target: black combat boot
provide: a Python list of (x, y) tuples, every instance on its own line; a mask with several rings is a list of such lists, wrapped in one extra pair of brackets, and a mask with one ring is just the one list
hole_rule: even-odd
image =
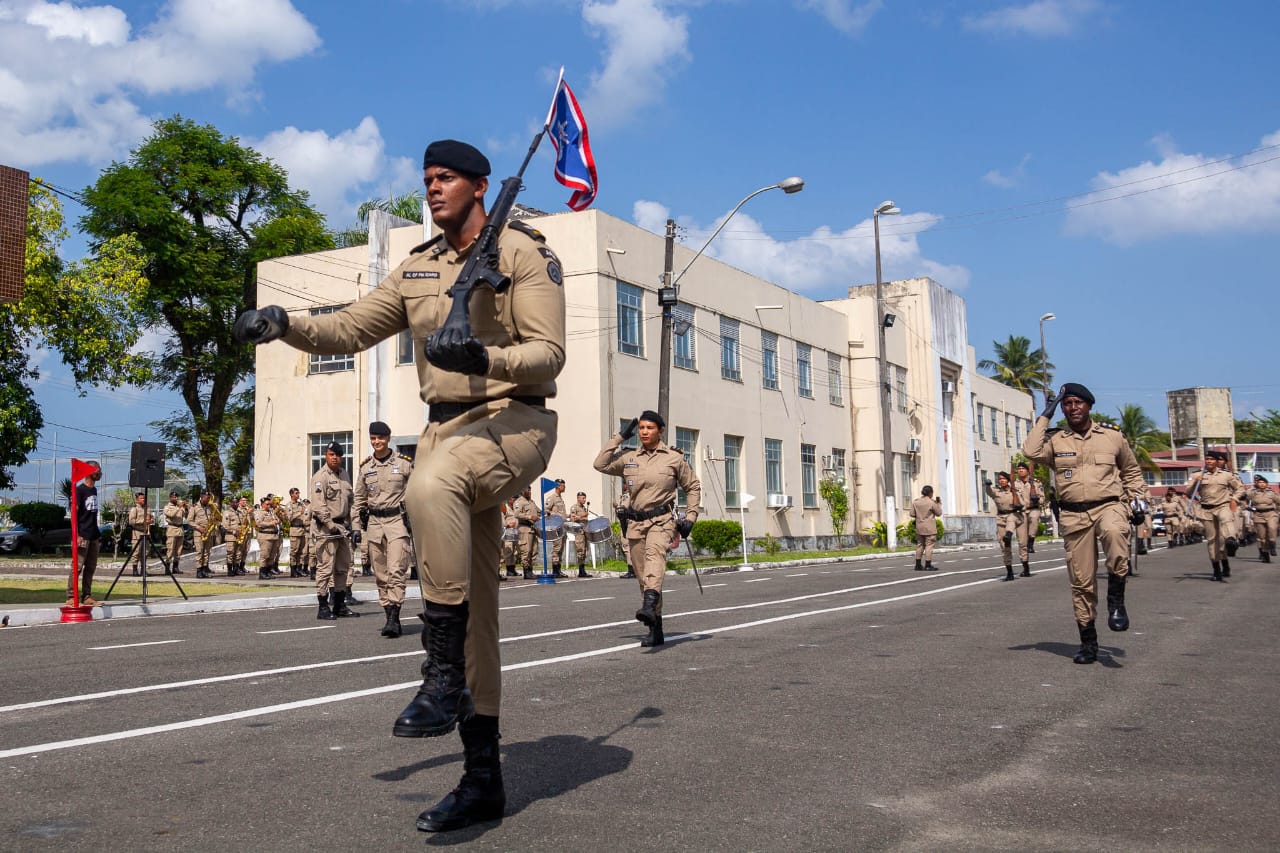
[(316, 576), (316, 567), (313, 565), (309, 567), (307, 577), (311, 580), (315, 580)]
[(1238, 540), (1234, 537), (1228, 537), (1225, 541), (1226, 557), (1233, 557), (1235, 556), (1239, 546)]
[(637, 577), (633, 567), (628, 565), (627, 571), (619, 576), (622, 578), (629, 578), (633, 579)]
[(506, 566), (506, 577), (511, 578), (515, 578), (519, 577), (518, 573), (516, 572), (514, 563)]
[(1136, 555), (1146, 555), (1148, 550), (1143, 538), (1139, 537), (1136, 541)]
[(267, 580), (273, 577), (273, 576), (269, 568), (260, 566), (258, 574), (258, 580)]
[(331, 588), (329, 595), (330, 597), (330, 606), (335, 616), (340, 618), (353, 617), (358, 617), (362, 615), (353, 611), (348, 607), (345, 591), (334, 588)]
[(1125, 593), (1126, 579), (1117, 575), (1108, 574), (1107, 603), (1107, 622), (1109, 629), (1115, 632), (1123, 632), (1128, 630), (1130, 622), (1125, 605)]
[(1029, 554), (1035, 553), (1035, 537), (1030, 537), (1027, 544), (1027, 549)]
[(1273, 541), (1269, 548), (1269, 552), (1270, 556), (1277, 556), (1277, 550), (1276, 543)]
[(1006, 566), (1006, 576), (1001, 580), (1006, 582), (1015, 580), (1015, 578), (1011, 563)]
[(471, 718), (476, 713), (465, 679), (465, 642), (469, 612), (469, 602), (453, 605), (426, 602), (422, 642), (427, 655), (421, 667), (423, 682), (417, 694), (397, 719), (393, 727), (393, 735), (401, 737), (430, 737), (448, 734), (458, 722)]
[(936, 567), (929, 561), (925, 561), (925, 571), (937, 571)]
[(1081, 643), (1081, 647), (1073, 658), (1073, 662), (1077, 664), (1091, 664), (1097, 661), (1098, 649), (1097, 634), (1093, 621), (1086, 624), (1078, 626)]
[(914, 564), (914, 571), (923, 571), (924, 569), (921, 560), (917, 559)]
[(352, 586), (349, 583), (344, 592), (344, 600), (347, 605), (357, 605), (361, 603), (354, 595)]
[(1221, 563), (1217, 561), (1212, 561), (1213, 573), (1212, 581), (1223, 581)]
[(402, 633), (402, 628), (399, 619), (401, 605), (390, 604), (383, 607), (386, 614), (386, 622), (381, 631), (381, 636), (391, 638), (401, 637)]
[(196, 578), (202, 579), (204, 578), (211, 577), (211, 573), (209, 572), (208, 567), (204, 565), (197, 566), (196, 574)]
[(557, 563), (552, 563), (552, 576), (556, 578), (567, 578), (568, 576), (564, 574), (561, 568), (561, 564)]
[(1260, 554), (1261, 562), (1266, 563), (1271, 563), (1269, 551), (1265, 548), (1260, 548)]
[(527, 566), (523, 568), (523, 579), (528, 580), (534, 580), (535, 576), (531, 567)]
[[(655, 618), (651, 625), (649, 634), (641, 640), (641, 647), (653, 647), (663, 645), (665, 642), (662, 613), (663, 607), (662, 598), (660, 593), (653, 593), (658, 597), (654, 608)], [(647, 597), (650, 593), (646, 592)]]
[(658, 609), (660, 605), (660, 595), (657, 591), (651, 590), (644, 590), (642, 596), (642, 606), (635, 614), (636, 619), (647, 626), (652, 627), (658, 619)]
[(318, 594), (317, 597), (319, 604), (317, 619), (327, 621), (333, 621), (337, 619), (330, 606), (330, 596), (323, 594)]
[(373, 576), (373, 572), (371, 566), (371, 562), (367, 561), (362, 563), (362, 576), (368, 577)]
[(1022, 577), (1031, 577), (1032, 574), (1029, 568), (1029, 561), (1022, 561), (1022, 571), (1020, 575)]
[(592, 576), (585, 570), (585, 564), (578, 564), (578, 572), (577, 577), (580, 579), (586, 578), (590, 578)]
[(1146, 540), (1146, 547), (1148, 551), (1153, 550), (1153, 544), (1152, 540), (1149, 536)]
[(1230, 577), (1230, 567), (1228, 559), (1225, 556), (1221, 561), (1221, 575), (1224, 580)]
[(478, 715), (458, 724), (464, 750), (464, 773), (458, 786), (435, 806), (419, 815), (416, 825), (421, 831), (438, 832), (459, 829), (474, 823), (502, 819), (505, 808), (505, 794), (500, 767), (498, 717)]

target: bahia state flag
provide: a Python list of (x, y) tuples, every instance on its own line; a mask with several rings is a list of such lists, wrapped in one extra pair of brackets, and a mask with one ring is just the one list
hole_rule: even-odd
[(555, 177), (562, 184), (574, 190), (566, 205), (576, 211), (584, 210), (594, 202), (598, 187), (596, 164), (590, 148), (587, 125), (577, 100), (563, 77), (563, 68), (553, 100), (547, 126), (557, 153), (555, 165)]

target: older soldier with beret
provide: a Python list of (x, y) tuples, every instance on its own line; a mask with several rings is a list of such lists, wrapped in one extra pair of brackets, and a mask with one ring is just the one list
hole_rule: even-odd
[[(634, 617), (651, 630), (642, 641), (641, 646), (659, 646), (665, 642), (662, 621), (662, 587), (666, 569), (666, 557), (677, 530), (684, 536), (688, 535), (700, 512), (701, 485), (681, 451), (668, 446), (661, 440), (665, 422), (657, 412), (646, 410), (606, 444), (593, 463), (597, 472), (622, 476), (624, 489), (630, 496), (630, 507), (624, 511), (628, 520), (626, 539), (642, 592), (642, 605)], [(687, 507), (684, 520), (676, 522), (674, 514), (677, 485), (687, 493)], [(621, 447), (638, 430), (641, 446), (635, 449)]]
[(354, 489), (354, 516), (363, 520), (362, 540), (367, 544), (380, 602), (387, 617), (380, 636), (391, 638), (401, 637), (400, 611), (404, 598), (412, 551), (409, 529), (404, 519), (405, 489), (413, 470), (412, 461), (389, 446), (391, 431), (387, 423), (376, 421), (369, 425), (369, 437), (373, 452), (360, 465)]
[(1234, 473), (1226, 469), (1228, 458), (1226, 452), (1210, 451), (1206, 454), (1204, 471), (1192, 475), (1187, 484), (1188, 494), (1194, 493), (1199, 509), (1199, 516), (1205, 528), (1205, 536), (1213, 573), (1212, 580), (1221, 582), (1230, 577), (1229, 557), (1235, 556), (1238, 545), (1235, 520), (1236, 505), (1245, 497), (1244, 486)]
[(423, 156), (426, 200), (439, 235), (417, 247), (371, 294), (340, 311), (316, 317), (303, 313), (291, 317), (275, 306), (245, 313), (235, 324), (242, 338), (260, 344), (278, 338), (308, 352), (334, 354), (361, 351), (408, 328), (413, 335), (421, 398), (429, 405), (428, 422), (419, 442), (407, 494), (425, 609), (423, 685), (393, 725), (393, 735), (409, 737), (440, 736), (459, 726), (465, 755), (463, 779), (455, 790), (417, 819), (419, 830), (449, 830), (501, 817), (506, 804), (498, 751), (501, 677), (498, 635), (498, 580), (493, 568), (500, 555), (500, 501), (542, 474), (555, 446), (557, 415), (546, 406), (565, 361), (565, 304), (559, 260), (539, 232), (521, 222), (500, 223), (495, 289), (477, 288), (470, 297), (470, 335), (456, 323), (446, 325), (454, 297), (450, 291), (487, 222), (484, 201), (491, 165), (472, 145), (450, 140), (431, 142)]
[(1276, 544), (1278, 521), (1280, 514), (1280, 496), (1270, 488), (1267, 478), (1260, 474), (1254, 476), (1254, 485), (1246, 494), (1251, 509), (1252, 519), (1259, 547), (1259, 555), (1262, 562), (1267, 563), (1271, 562), (1271, 556), (1276, 556)]
[[(1124, 435), (1112, 425), (1094, 423), (1089, 415), (1095, 398), (1085, 386), (1071, 382), (1061, 386), (1057, 397), (1047, 392), (1046, 405), (1021, 448), (1028, 460), (1053, 468), (1058, 489), (1061, 525), (1081, 646), (1073, 661), (1079, 664), (1094, 664), (1099, 650), (1095, 625), (1097, 550), (1099, 540), (1105, 553), (1108, 576), (1107, 607), (1109, 629), (1125, 632), (1130, 625), (1125, 604), (1125, 583), (1129, 571), (1130, 503), (1134, 497), (1146, 497), (1147, 490), (1138, 462)], [(1060, 401), (1068, 428), (1056, 430), (1049, 425)]]

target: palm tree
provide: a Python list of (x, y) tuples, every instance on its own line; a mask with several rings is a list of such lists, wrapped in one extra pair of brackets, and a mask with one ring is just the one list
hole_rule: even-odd
[(1158, 467), (1150, 455), (1150, 451), (1170, 449), (1166, 436), (1159, 431), (1153, 419), (1148, 416), (1140, 405), (1126, 404), (1119, 408), (1119, 418), (1116, 425), (1128, 441), (1138, 459), (1140, 465), (1146, 470), (1155, 471)]
[(992, 342), (996, 360), (984, 359), (978, 363), (978, 368), (999, 382), (1024, 392), (1044, 391), (1046, 387), (1046, 372), (1051, 380), (1054, 364), (1044, 361), (1044, 355), (1040, 349), (1030, 350), (1031, 341), (1027, 337), (1011, 335), (1005, 343)]
[(417, 189), (410, 193), (397, 197), (391, 194), (388, 198), (370, 199), (362, 203), (357, 210), (357, 222), (345, 229), (336, 232), (334, 236), (338, 245), (343, 247), (367, 244), (368, 219), (370, 212), (376, 209), (384, 211), (402, 219), (419, 223), (423, 222), (423, 189)]

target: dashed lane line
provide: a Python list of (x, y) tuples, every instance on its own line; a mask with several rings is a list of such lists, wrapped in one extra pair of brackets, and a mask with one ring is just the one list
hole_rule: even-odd
[(186, 641), (181, 639), (174, 639), (172, 640), (152, 641), (126, 644), (92, 647), (88, 647), (88, 650), (109, 650), (171, 644), (181, 643)]

